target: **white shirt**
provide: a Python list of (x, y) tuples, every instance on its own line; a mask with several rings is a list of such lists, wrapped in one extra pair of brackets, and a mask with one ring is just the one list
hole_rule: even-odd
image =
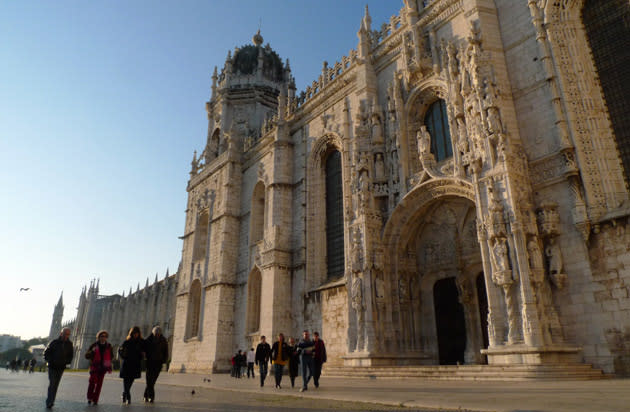
[(250, 363), (255, 363), (255, 351), (251, 350), (247, 352), (247, 362)]

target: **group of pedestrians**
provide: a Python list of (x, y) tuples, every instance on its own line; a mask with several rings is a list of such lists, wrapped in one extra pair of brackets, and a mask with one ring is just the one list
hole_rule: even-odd
[[(302, 364), (302, 378), (303, 382), (300, 392), (307, 391), (311, 377), (316, 388), (318, 388), (323, 364), (327, 361), (325, 345), (318, 332), (314, 332), (312, 340), (308, 330), (304, 330), (302, 338), (297, 344), (292, 337), (287, 343), (284, 336), (281, 332), (271, 347), (266, 341), (266, 337), (262, 336), (254, 354), (254, 362), (259, 368), (260, 384), (263, 388), (268, 371), (268, 364), (272, 363), (276, 389), (281, 389), (281, 384), (284, 371), (284, 367), (288, 365), (291, 387), (295, 387), (295, 379), (298, 375), (298, 365)], [(253, 377), (253, 363), (250, 369)], [(248, 361), (248, 378), (250, 366)]]
[[(120, 376), (123, 380), (122, 404), (131, 404), (130, 390), (134, 380), (141, 377), (142, 361), (146, 358), (146, 388), (144, 392), (144, 401), (153, 403), (155, 398), (155, 384), (163, 365), (168, 359), (168, 343), (159, 326), (154, 327), (151, 334), (147, 339), (143, 339), (139, 326), (135, 326), (130, 329), (125, 341), (118, 350), (118, 355), (122, 362), (120, 370)], [(88, 405), (97, 405), (105, 375), (112, 372), (112, 363), (114, 358), (113, 347), (108, 341), (109, 335), (106, 330), (102, 330), (97, 333), (95, 342), (91, 344), (84, 356), (90, 361), (87, 395)], [(49, 381), (48, 394), (46, 401), (47, 408), (53, 408), (59, 383), (66, 366), (72, 361), (74, 349), (70, 338), (70, 328), (64, 328), (57, 339), (51, 341), (44, 352), (44, 357), (48, 364)]]
[(23, 360), (18, 358), (19, 359), (14, 359), (7, 363), (7, 369), (13, 372), (17, 372), (22, 369), (26, 374), (26, 372), (33, 373), (37, 363), (36, 359), (32, 358), (31, 360), (27, 359)]

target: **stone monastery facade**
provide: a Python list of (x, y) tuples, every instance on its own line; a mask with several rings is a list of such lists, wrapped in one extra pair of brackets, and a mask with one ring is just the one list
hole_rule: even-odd
[(367, 9), (359, 27), (357, 48), (333, 64), (324, 63), (320, 77), (297, 95), (288, 60), (283, 62), (258, 33), (251, 44), (229, 51), (223, 68), (212, 75), (212, 97), (206, 105), (209, 123), (206, 147), (192, 158), (182, 260), (177, 289), (172, 371), (226, 370), (234, 350), (251, 347), (261, 336), (300, 335), (303, 329), (318, 330), (327, 344), (330, 365), (381, 365), (470, 363), (511, 364), (549, 364), (585, 361), (612, 373), (630, 371), (630, 330), (628, 197), (619, 147), (623, 148), (603, 91), (583, 16), (597, 2), (528, 0), (406, 0), (400, 12), (375, 30)]
[[(332, 65), (324, 62), (321, 74), (305, 91), (297, 94), (288, 59), (283, 62), (258, 32), (252, 43), (229, 52), (222, 69), (213, 71), (211, 99), (206, 104), (208, 119), (207, 144), (193, 159), (189, 182), (182, 260), (176, 277), (125, 298), (115, 297), (103, 304), (119, 308), (111, 326), (133, 313), (147, 329), (152, 297), (173, 294), (164, 313), (166, 335), (174, 334), (170, 372), (227, 370), (234, 350), (252, 347), (262, 335), (300, 336), (303, 329), (318, 330), (328, 346), (328, 366), (433, 365), (443, 364), (557, 365), (586, 362), (611, 373), (630, 375), (630, 207), (627, 183), (630, 170), (630, 79), (624, 67), (630, 66), (630, 4), (623, 0), (405, 0), (399, 13), (376, 29), (367, 10), (359, 25), (357, 47)], [(121, 341), (123, 331), (110, 326), (115, 340)]]

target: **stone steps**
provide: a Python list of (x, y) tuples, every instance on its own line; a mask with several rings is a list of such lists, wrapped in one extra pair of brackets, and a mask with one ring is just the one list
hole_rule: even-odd
[(592, 380), (609, 378), (601, 370), (595, 369), (590, 365), (578, 363), (576, 364), (550, 365), (461, 365), (378, 367), (353, 367), (335, 366), (325, 367), (322, 373), (328, 377), (343, 377), (381, 379), (395, 379), (404, 377), (437, 380), (500, 381), (549, 380)]

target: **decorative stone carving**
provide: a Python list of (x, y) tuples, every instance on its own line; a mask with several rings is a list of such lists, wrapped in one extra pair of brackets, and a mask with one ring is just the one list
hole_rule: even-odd
[(355, 351), (359, 352), (364, 350), (365, 340), (365, 322), (364, 315), (365, 311), (363, 295), (363, 282), (360, 274), (355, 274), (353, 277), (351, 289), (351, 303), (356, 315), (356, 344)]
[(382, 153), (377, 153), (375, 156), (374, 168), (375, 172), (375, 182), (381, 182), (385, 181), (386, 177), (385, 172), (385, 166), (384, 162), (383, 155)]
[(567, 279), (567, 275), (563, 271), (563, 261), (561, 249), (555, 237), (550, 237), (547, 245), (545, 249), (545, 254), (548, 260), (549, 274), (554, 285), (559, 289), (564, 288)]

